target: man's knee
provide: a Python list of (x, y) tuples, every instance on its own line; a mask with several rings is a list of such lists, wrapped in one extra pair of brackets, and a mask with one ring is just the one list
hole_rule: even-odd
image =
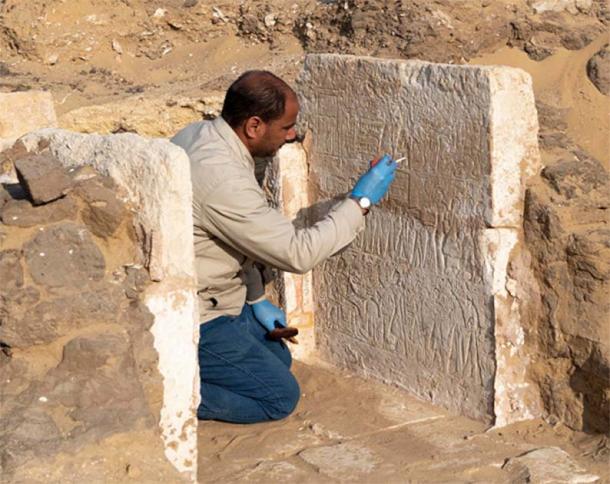
[(268, 414), (271, 420), (277, 420), (282, 419), (288, 416), (293, 412), (297, 405), (300, 397), (300, 388), (296, 379), (292, 374), (288, 372), (289, 377), (286, 377), (284, 384), (282, 386), (281, 390), (279, 390), (280, 396), (270, 407), (268, 411)]

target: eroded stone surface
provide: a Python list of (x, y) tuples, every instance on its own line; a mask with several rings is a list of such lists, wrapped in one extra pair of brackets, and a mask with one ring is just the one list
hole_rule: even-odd
[(77, 208), (74, 202), (71, 198), (67, 197), (58, 200), (52, 204), (37, 206), (32, 205), (30, 201), (22, 199), (14, 199), (10, 198), (0, 209), (0, 219), (6, 226), (32, 227), (40, 224), (56, 222), (67, 219), (71, 220), (75, 218), (77, 213)]
[(25, 257), (29, 272), (35, 282), (43, 286), (51, 287), (85, 287), (92, 282), (101, 280), (105, 273), (105, 263), (103, 255), (84, 227), (69, 223), (64, 223), (47, 229), (41, 232), (30, 242), (24, 248)]
[(596, 86), (599, 91), (606, 96), (610, 95), (610, 44), (606, 44), (603, 48), (598, 51), (587, 63), (587, 74), (592, 83)]
[(87, 202), (83, 215), (83, 219), (93, 234), (102, 237), (112, 236), (125, 218), (126, 216), (126, 211), (123, 205), (117, 197), (117, 187), (106, 187), (101, 180), (94, 178), (83, 181), (74, 191)]
[(371, 450), (361, 444), (349, 442), (351, 443), (317, 447), (305, 450), (298, 454), (302, 459), (318, 468), (324, 474), (336, 479), (344, 479), (349, 480), (350, 474), (354, 474), (360, 477), (364, 474), (369, 474), (373, 472), (380, 461), (380, 456), (376, 456)]
[(23, 278), (23, 269), (20, 260), (20, 255), (19, 251), (14, 250), (0, 251), (0, 280), (5, 289), (13, 289), (22, 286), (24, 281)]
[[(27, 92), (0, 93), (0, 113), (4, 114), (0, 117), (0, 138), (10, 138), (14, 139), (26, 133), (42, 128), (53, 127), (57, 126), (57, 121), (54, 109), (53, 100), (51, 93), (42, 91), (29, 91)], [(4, 113), (9, 113), (11, 116), (5, 116)]]
[[(524, 177), (538, 171), (537, 122), (530, 78), (516, 69), (465, 67), (328, 55), (308, 56), (300, 81), (303, 127), (311, 130), (310, 171), (318, 202), (348, 191), (375, 155), (386, 152), (409, 160), (400, 167), (388, 198), (368, 216), (366, 231), (341, 255), (327, 261), (316, 273), (316, 341), (325, 358), (346, 367), (399, 384), (421, 396), (461, 413), (491, 422), (497, 418), (502, 423), (529, 417), (536, 412), (535, 399), (522, 397), (532, 391), (525, 379), (520, 302), (509, 289), (517, 283), (506, 273), (521, 232)], [(496, 367), (499, 360), (513, 368), (507, 374)]]
[(509, 459), (503, 468), (510, 473), (515, 481), (526, 482), (534, 482), (542, 484), (563, 483), (568, 483), (572, 484), (596, 482), (599, 480), (599, 476), (588, 473), (583, 468), (576, 464), (566, 452), (556, 447), (551, 447), (533, 450), (522, 455)]
[[(39, 292), (31, 287), (7, 293), (6, 305), (8, 316), (0, 319), (0, 340), (13, 348), (25, 348), (29, 346), (49, 343), (73, 330), (80, 329), (90, 325), (116, 323), (119, 316), (121, 293), (120, 287), (108, 284), (89, 285), (89, 290), (84, 290), (83, 286), (72, 286), (73, 291), (76, 287), (83, 290), (69, 296), (48, 299), (37, 304), (39, 297)], [(70, 284), (61, 288), (70, 288)]]

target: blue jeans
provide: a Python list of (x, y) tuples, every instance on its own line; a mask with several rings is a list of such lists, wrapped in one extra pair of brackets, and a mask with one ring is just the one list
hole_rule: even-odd
[(198, 409), (198, 418), (202, 420), (218, 420), (237, 423), (252, 423), (283, 418), (289, 415), (295, 408), (300, 396), (299, 384), (289, 370), (292, 360), (289, 350), (283, 342), (270, 341), (265, 338), (266, 330), (256, 320), (250, 306), (245, 305), (240, 316), (221, 316), (200, 326), (200, 339), (198, 352), (201, 387), (201, 403)]

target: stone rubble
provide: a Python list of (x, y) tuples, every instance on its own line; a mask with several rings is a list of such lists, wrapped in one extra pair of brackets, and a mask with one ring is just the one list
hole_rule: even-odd
[[(5, 378), (0, 406), (0, 471), (18, 481), (35, 481), (51, 468), (61, 476), (70, 476), (72, 467), (85, 465), (89, 448), (109, 448), (109, 453), (122, 451), (109, 442), (129, 435), (129, 445), (140, 448), (140, 454), (125, 462), (123, 456), (78, 472), (82, 480), (132, 475), (136, 469), (143, 480), (192, 481), (196, 473), (196, 453), (194, 407), (197, 395), (195, 369), (194, 303), (188, 301), (189, 287), (195, 286), (187, 276), (192, 269), (187, 263), (182, 269), (182, 284), (173, 275), (165, 260), (175, 258), (164, 244), (166, 239), (152, 232), (160, 213), (147, 204), (163, 203), (168, 191), (176, 188), (172, 170), (187, 166), (185, 158), (167, 156), (155, 167), (164, 171), (164, 176), (150, 175), (161, 184), (148, 201), (130, 197), (117, 169), (110, 163), (103, 169), (95, 165), (95, 143), (90, 154), (74, 153), (74, 141), (58, 141), (33, 134), (16, 143), (5, 158), (16, 164), (19, 183), (4, 183), (0, 195), (0, 321), (0, 372)], [(184, 366), (175, 379), (189, 379), (182, 393), (164, 378), (168, 356), (159, 340), (160, 314), (168, 330), (185, 336), (167, 338), (174, 355), (182, 337), (185, 361), (173, 360)], [(117, 149), (122, 165), (140, 173), (139, 182), (146, 179), (137, 166), (138, 160), (155, 161), (153, 152), (146, 153), (146, 140), (130, 139), (130, 146), (142, 149), (141, 155)], [(172, 210), (176, 223), (189, 220), (183, 230), (190, 230), (190, 214)], [(165, 279), (164, 283), (151, 281), (150, 266), (155, 267), (157, 279)], [(107, 142), (106, 153), (112, 155), (112, 140), (94, 139)], [(168, 400), (173, 406), (173, 420), (168, 419)], [(67, 163), (62, 148), (75, 157)], [(182, 318), (171, 312), (186, 308)], [(179, 256), (188, 263), (188, 249)], [(168, 169), (162, 164), (172, 162), (176, 168)], [(45, 176), (55, 182), (45, 187)], [(154, 305), (165, 304), (163, 313)]]

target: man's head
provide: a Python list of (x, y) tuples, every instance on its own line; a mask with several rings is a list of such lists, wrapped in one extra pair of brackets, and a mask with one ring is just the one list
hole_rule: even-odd
[(229, 88), (226, 94), (221, 115), (226, 122), (231, 126), (253, 156), (264, 157), (274, 155), (285, 142), (293, 140), (296, 136), (294, 128), (299, 109), (298, 99), (293, 90), (282, 80), (270, 72), (264, 71), (247, 71), (238, 78)]

